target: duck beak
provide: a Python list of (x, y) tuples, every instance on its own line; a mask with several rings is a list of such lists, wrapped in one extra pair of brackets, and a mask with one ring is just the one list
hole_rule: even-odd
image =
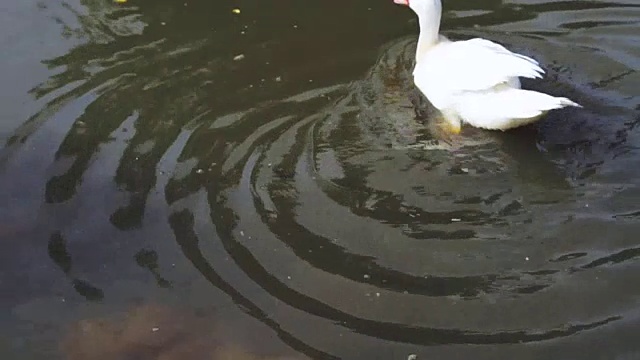
[(402, 5), (409, 6), (409, 0), (394, 0), (394, 3), (397, 4)]

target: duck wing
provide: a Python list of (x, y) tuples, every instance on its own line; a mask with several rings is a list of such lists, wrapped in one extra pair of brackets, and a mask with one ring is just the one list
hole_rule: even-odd
[(497, 85), (510, 82), (514, 78), (520, 77), (533, 78), (541, 78), (544, 71), (534, 59), (510, 51), (501, 45), (485, 39), (475, 38), (471, 40), (441, 43), (431, 49), (421, 59), (414, 69), (414, 81), (418, 87), (437, 108), (445, 108), (453, 101), (452, 96), (467, 92), (476, 92), (491, 89)]

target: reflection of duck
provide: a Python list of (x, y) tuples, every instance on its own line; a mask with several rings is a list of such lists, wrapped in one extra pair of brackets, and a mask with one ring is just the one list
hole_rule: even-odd
[(418, 15), (420, 31), (416, 53), (416, 64), (413, 74), (415, 83), (433, 105), (441, 111), (446, 122), (452, 132), (459, 133), (462, 121), (479, 128), (498, 130), (506, 130), (534, 122), (548, 111), (569, 106), (581, 106), (570, 100), (552, 96), (538, 92), (520, 89), (519, 77), (534, 78), (541, 78), (544, 72), (535, 60), (525, 56), (511, 52), (502, 46), (488, 40), (476, 38), (465, 41), (452, 42), (438, 34), (441, 16), (441, 0), (394, 0), (395, 3), (409, 6)]

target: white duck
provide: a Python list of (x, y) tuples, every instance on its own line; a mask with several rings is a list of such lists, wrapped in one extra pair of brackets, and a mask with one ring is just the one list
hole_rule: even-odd
[(519, 77), (534, 78), (541, 78), (544, 72), (535, 60), (525, 56), (511, 52), (499, 44), (481, 38), (452, 42), (439, 34), (439, 30), (442, 8), (440, 0), (393, 0), (397, 4), (409, 6), (418, 16), (420, 31), (416, 52), (416, 63), (413, 73), (414, 83), (427, 98), (442, 114), (452, 133), (460, 133), (462, 122), (481, 128), (495, 130), (506, 130), (535, 122), (548, 111), (569, 106), (581, 106), (567, 98), (555, 97), (543, 93), (520, 89)]

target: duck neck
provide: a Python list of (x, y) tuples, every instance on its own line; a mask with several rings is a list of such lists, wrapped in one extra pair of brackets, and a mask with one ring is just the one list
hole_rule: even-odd
[(421, 2), (422, 7), (414, 9), (418, 17), (420, 32), (417, 45), (416, 54), (416, 62), (419, 62), (421, 57), (432, 47), (438, 42), (439, 36), (439, 31), (442, 9), (440, 0), (429, 0), (427, 1)]

